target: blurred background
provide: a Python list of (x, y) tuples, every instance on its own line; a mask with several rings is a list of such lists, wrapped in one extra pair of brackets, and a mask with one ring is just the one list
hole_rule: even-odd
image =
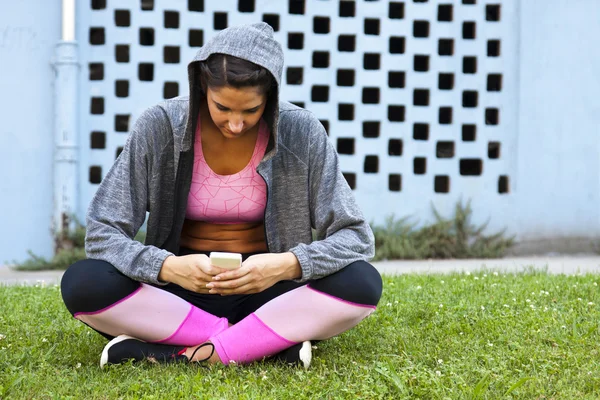
[(55, 234), (68, 226), (71, 214), (82, 222), (93, 194), (125, 144), (129, 130), (143, 110), (163, 100), (188, 93), (187, 65), (199, 48), (217, 32), (229, 26), (264, 21), (270, 24), (284, 49), (285, 63), (281, 98), (313, 111), (321, 121), (338, 153), (344, 174), (368, 220), (382, 225), (389, 216), (410, 216), (421, 225), (435, 220), (433, 207), (443, 216), (451, 216), (458, 201), (471, 201), (473, 222), (516, 237), (515, 253), (566, 252), (592, 252), (600, 237), (600, 58), (596, 39), (600, 33), (600, 1), (594, 0), (139, 0), (0, 0), (0, 194), (0, 263), (26, 259), (28, 249), (47, 258), (56, 250)]

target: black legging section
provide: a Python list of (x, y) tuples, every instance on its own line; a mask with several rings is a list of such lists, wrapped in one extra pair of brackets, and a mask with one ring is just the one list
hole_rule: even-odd
[[(79, 312), (92, 312), (101, 310), (132, 294), (141, 284), (125, 276), (109, 263), (99, 260), (88, 259), (77, 262), (68, 268), (61, 281), (61, 291), (65, 305), (72, 315)], [(174, 284), (156, 287), (170, 292), (199, 308), (218, 317), (226, 317), (232, 325), (238, 322), (267, 302), (284, 293), (306, 284), (292, 281), (282, 281), (258, 294), (224, 296), (195, 293)], [(382, 281), (379, 273), (369, 262), (357, 261), (337, 272), (324, 278), (308, 282), (312, 288), (343, 300), (366, 305), (377, 305), (382, 293)]]

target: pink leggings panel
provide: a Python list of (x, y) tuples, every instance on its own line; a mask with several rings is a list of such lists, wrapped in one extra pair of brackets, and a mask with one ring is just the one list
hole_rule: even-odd
[(257, 311), (227, 330), (208, 339), (215, 345), (215, 349), (222, 362), (227, 364), (231, 361), (242, 363), (250, 362), (268, 356), (273, 355), (294, 344), (308, 340), (321, 340), (329, 338), (351, 329), (375, 310), (375, 306), (368, 306), (348, 302), (316, 290), (307, 286), (303, 286), (283, 294), (270, 301), (261, 307)]
[(142, 283), (139, 289), (123, 299), (99, 311), (84, 313), (77, 313), (73, 316), (97, 330), (113, 336), (125, 334), (145, 341), (187, 346), (196, 345), (205, 341), (211, 336), (227, 328), (229, 322), (224, 318), (218, 318), (199, 309), (173, 294), (146, 284)]

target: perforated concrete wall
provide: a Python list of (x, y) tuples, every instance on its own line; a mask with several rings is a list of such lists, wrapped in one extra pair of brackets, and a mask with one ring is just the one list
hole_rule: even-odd
[[(457, 200), (473, 198), (476, 217), (485, 219), (509, 206), (514, 169), (516, 133), (516, 84), (517, 24), (515, 0), (408, 0), (404, 1), (274, 0), (176, 0), (85, 0), (78, 9), (78, 36), (82, 61), (81, 108), (81, 159), (81, 210), (82, 216), (100, 181), (122, 149), (132, 124), (144, 109), (166, 98), (187, 94), (186, 66), (200, 46), (218, 31), (230, 25), (266, 21), (273, 27), (285, 53), (282, 98), (312, 110), (325, 126), (338, 152), (346, 179), (370, 220), (380, 222), (391, 213), (401, 216), (411, 214), (428, 220), (432, 204), (447, 215)], [(492, 225), (503, 226), (505, 221), (492, 220)]]

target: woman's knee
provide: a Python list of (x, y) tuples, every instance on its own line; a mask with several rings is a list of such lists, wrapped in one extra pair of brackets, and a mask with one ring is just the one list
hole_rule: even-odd
[(360, 304), (376, 306), (381, 298), (382, 290), (382, 281), (380, 273), (369, 263), (365, 261), (356, 261), (337, 272), (324, 278), (311, 282), (310, 286), (315, 289), (347, 301)]
[(120, 300), (130, 294), (138, 288), (140, 283), (129, 278), (120, 273), (116, 268), (106, 261), (87, 259), (76, 262), (70, 266), (65, 272), (61, 280), (61, 291), (64, 303), (69, 311), (73, 314), (80, 312), (92, 312), (100, 310)]

